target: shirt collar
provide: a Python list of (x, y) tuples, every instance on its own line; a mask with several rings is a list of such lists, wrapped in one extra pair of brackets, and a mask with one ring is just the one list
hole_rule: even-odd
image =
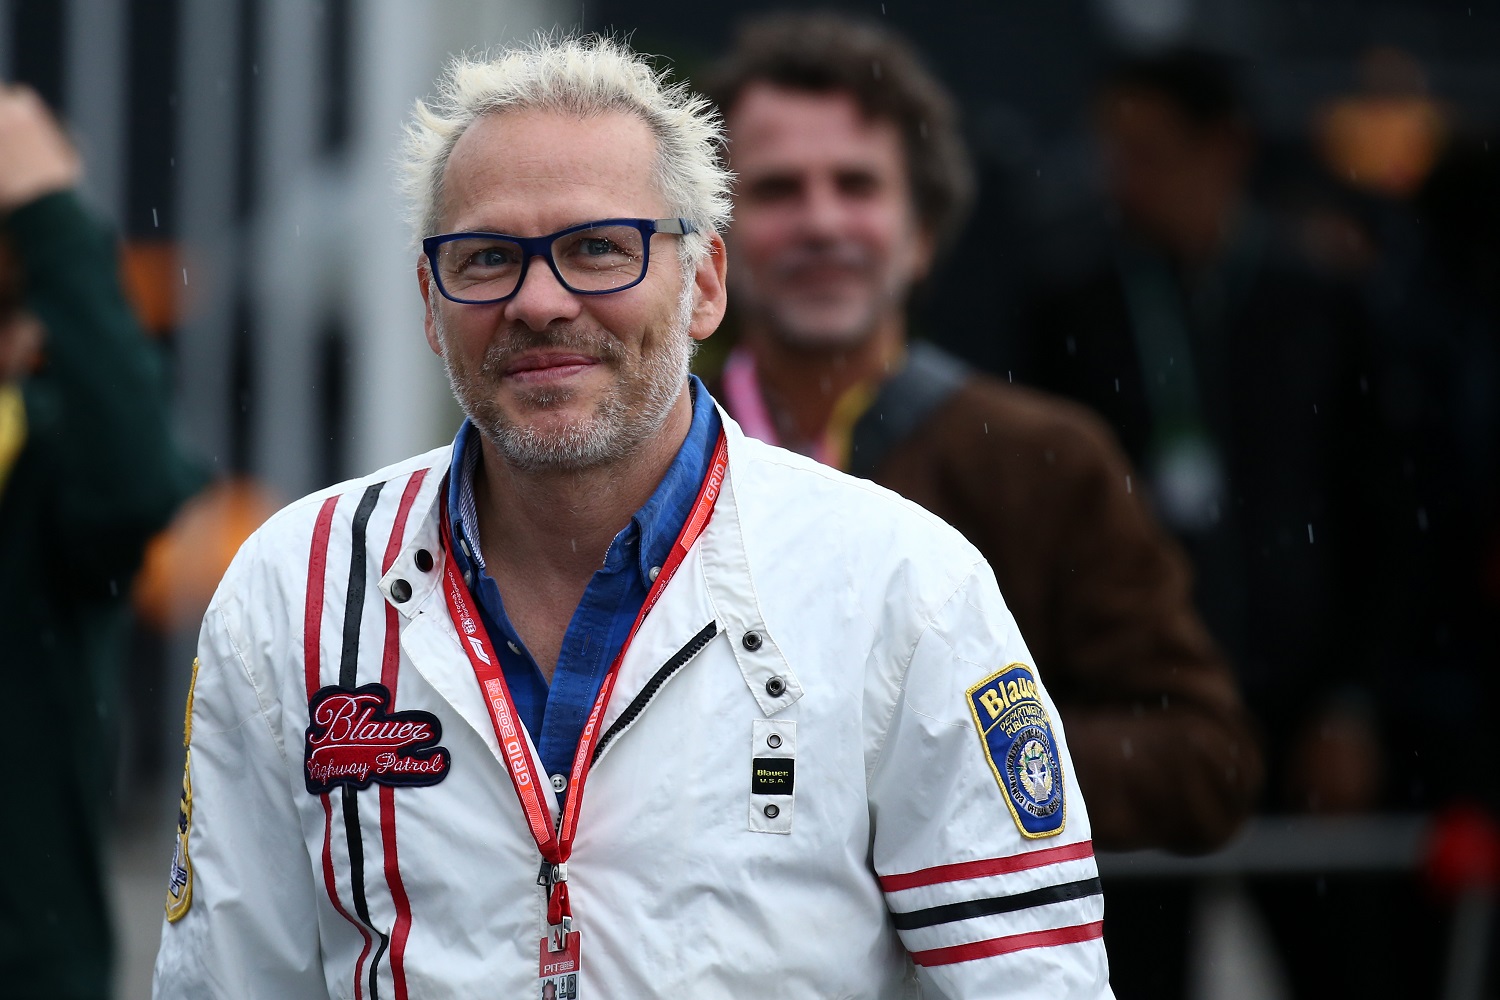
[[(663, 565), (690, 512), (711, 461), (721, 423), (714, 401), (696, 375), (689, 375), (689, 386), (693, 407), (692, 421), (683, 443), (656, 490), (616, 538), (610, 549), (638, 538), (637, 559), (639, 571), (648, 587), (652, 581), (651, 571)], [(481, 449), (477, 430), (467, 417), (459, 428), (453, 445), (447, 498), (459, 569), (472, 586), (471, 573), (476, 569), (482, 573), (485, 569), (479, 542), (477, 512), (473, 484)]]

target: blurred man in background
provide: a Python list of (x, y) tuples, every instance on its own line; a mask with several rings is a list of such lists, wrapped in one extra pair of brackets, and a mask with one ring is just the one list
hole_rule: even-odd
[[(1080, 253), (1030, 283), (1017, 376), (1086, 403), (1104, 415), (1147, 476), (1159, 513), (1190, 552), (1198, 575), (1198, 607), (1240, 672), (1249, 705), (1266, 731), (1269, 809), (1345, 816), (1407, 805), (1406, 790), (1392, 787), (1393, 766), (1443, 761), (1428, 781), (1451, 786), (1464, 765), (1458, 735), (1433, 708), (1440, 685), (1399, 653), (1405, 617), (1418, 613), (1427, 597), (1413, 593), (1396, 530), (1408, 535), (1424, 514), (1405, 502), (1412, 460), (1392, 452), (1376, 405), (1392, 386), (1382, 384), (1358, 290), (1317, 266), (1251, 192), (1256, 138), (1232, 63), (1207, 51), (1177, 50), (1118, 63), (1098, 89), (1093, 113), (1112, 222), (1098, 255)], [(1416, 956), (1436, 953), (1435, 920), (1404, 920), (1422, 904), (1413, 884), (1316, 877), (1256, 885), (1298, 996), (1349, 992), (1370, 996), (1437, 971), (1416, 972)], [(1367, 960), (1372, 950), (1397, 956), (1376, 966)], [(1422, 591), (1448, 586), (1434, 579)]]
[[(928, 344), (907, 341), (908, 298), (963, 222), (972, 188), (952, 101), (904, 43), (874, 26), (822, 14), (780, 16), (749, 25), (708, 86), (726, 116), (737, 187), (730, 290), (743, 338), (726, 363), (718, 396), (748, 432), (874, 480), (916, 501), (959, 528), (985, 555), (1067, 721), (1098, 847), (1202, 851), (1224, 842), (1243, 820), (1260, 783), (1259, 755), (1227, 667), (1190, 607), (1188, 573), (1180, 555), (1149, 517), (1132, 485), (1132, 472), (1107, 430), (1079, 407), (978, 376)], [(955, 246), (955, 254), (985, 254), (982, 241)]]
[(30, 755), (9, 768), (5, 807), (0, 808), (0, 848), (9, 860), (0, 879), (0, 990), (7, 998), (106, 998), (110, 992), (111, 945), (102, 872), (103, 830), (115, 765), (111, 742), (126, 596), (145, 544), (197, 482), (170, 442), (164, 380), (156, 358), (134, 321), (117, 286), (115, 243), (74, 194), (80, 171), (77, 155), (38, 97), (28, 89), (0, 88), (0, 526), (0, 669), (11, 704), (6, 744)]

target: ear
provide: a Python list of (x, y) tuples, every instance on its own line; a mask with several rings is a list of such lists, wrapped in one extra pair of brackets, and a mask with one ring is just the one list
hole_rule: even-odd
[(919, 284), (926, 280), (930, 273), (936, 256), (936, 240), (934, 235), (926, 225), (918, 225), (913, 246), (912, 264), (913, 268), (913, 284)]
[(419, 256), (416, 265), (416, 271), (419, 288), (424, 304), (424, 330), (427, 341), (431, 350), (441, 358), (442, 349), (435, 321), (435, 309), (439, 307), (438, 299), (440, 295), (435, 286), (425, 257)]
[(726, 247), (721, 236), (715, 232), (710, 238), (708, 252), (696, 266), (693, 278), (696, 289), (695, 302), (688, 331), (695, 340), (704, 340), (716, 330), (724, 318), (727, 306), (726, 280), (727, 268)]

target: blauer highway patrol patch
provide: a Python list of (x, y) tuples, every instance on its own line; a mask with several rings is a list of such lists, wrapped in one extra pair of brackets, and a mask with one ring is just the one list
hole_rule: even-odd
[(989, 764), (1021, 835), (1033, 839), (1057, 835), (1065, 826), (1064, 782), (1056, 740), (1031, 667), (1013, 662), (967, 690), (968, 703)]
[(192, 664), (192, 677), (186, 703), (183, 741), (185, 757), (177, 830), (170, 870), (165, 908), (168, 922), (177, 922), (189, 911), (192, 899), (192, 869), (188, 851), (192, 816), (192, 794), (190, 780), (191, 733), (194, 692), (200, 664), (196, 657)]

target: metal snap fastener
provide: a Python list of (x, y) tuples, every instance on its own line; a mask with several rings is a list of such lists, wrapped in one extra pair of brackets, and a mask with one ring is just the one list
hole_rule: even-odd
[(765, 687), (766, 693), (773, 698), (778, 698), (782, 696), (786, 689), (786, 683), (782, 677), (778, 676), (773, 676), (766, 682)]
[(661, 571), (661, 566), (654, 566), (649, 569), (648, 576), (649, 580), (654, 583), (658, 578)]
[(751, 630), (745, 633), (742, 638), (742, 644), (745, 649), (752, 652), (756, 651), (762, 646), (763, 640), (759, 632)]
[(774, 749), (779, 748), (782, 744), (782, 739), (778, 734), (772, 733), (767, 738), (767, 745)]
[(433, 568), (434, 562), (432, 555), (427, 549), (419, 549), (415, 554), (415, 564), (420, 572), (428, 572)]
[(560, 773), (550, 776), (551, 784), (555, 792), (561, 792), (567, 787), (567, 777)]
[(774, 819), (779, 816), (780, 810), (778, 806), (774, 804), (764, 806), (763, 813), (767, 819)]
[(399, 603), (404, 603), (410, 600), (412, 596), (412, 589), (410, 584), (403, 579), (395, 579), (390, 586), (390, 592), (393, 599)]

